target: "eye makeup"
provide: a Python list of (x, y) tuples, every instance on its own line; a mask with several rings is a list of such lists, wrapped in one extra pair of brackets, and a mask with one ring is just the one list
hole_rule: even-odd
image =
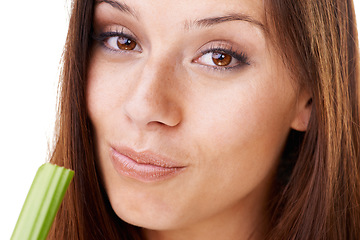
[(212, 42), (203, 46), (200, 51), (200, 55), (191, 62), (202, 65), (213, 70), (222, 71), (230, 71), (234, 70), (250, 65), (250, 61), (248, 55), (244, 51), (238, 50), (234, 46), (234, 44), (227, 42), (221, 41), (216, 42)]
[(142, 50), (136, 39), (136, 37), (124, 32), (124, 28), (123, 27), (120, 31), (115, 29), (115, 30), (106, 31), (95, 34), (92, 35), (93, 40), (94, 40), (99, 43), (102, 47), (111, 52), (133, 52), (131, 51), (137, 52), (141, 52)]

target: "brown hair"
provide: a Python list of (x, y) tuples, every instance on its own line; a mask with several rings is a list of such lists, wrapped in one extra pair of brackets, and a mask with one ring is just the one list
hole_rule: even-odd
[[(353, 0), (267, 0), (265, 4), (267, 24), (270, 30), (270, 36), (276, 43), (285, 63), (289, 67), (301, 86), (310, 90), (312, 95), (312, 112), (307, 132), (304, 134), (292, 131), (279, 168), (279, 177), (274, 188), (274, 196), (269, 207), (272, 218), (267, 239), (357, 239), (360, 235), (360, 191), (359, 144), (360, 140), (359, 125), (359, 52)], [(60, 208), (48, 238), (53, 239), (141, 239), (139, 229), (124, 222), (116, 216), (109, 203), (95, 164), (95, 159), (92, 127), (86, 111), (86, 81), (87, 69), (91, 51), (91, 37), (94, 0), (74, 0), (64, 54), (59, 99), (57, 128), (54, 151), (51, 158), (52, 162), (75, 170), (75, 176)], [(285, 177), (281, 170), (284, 166), (289, 174)]]
[(359, 58), (357, 32), (353, 2), (349, 0), (309, 0), (293, 1), (275, 0), (269, 2), (267, 8), (270, 14), (269, 23), (277, 34), (277, 42), (282, 44), (283, 55), (287, 63), (302, 86), (309, 89), (312, 95), (312, 112), (308, 129), (305, 135), (290, 179), (283, 188), (274, 205), (270, 239), (356, 239), (360, 237), (360, 212), (359, 123)]

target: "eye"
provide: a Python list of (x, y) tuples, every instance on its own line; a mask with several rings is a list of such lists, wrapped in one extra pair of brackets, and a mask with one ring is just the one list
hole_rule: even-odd
[(113, 51), (120, 51), (118, 52), (125, 51), (132, 51), (141, 52), (141, 48), (137, 41), (136, 42), (135, 38), (125, 33), (123, 33), (123, 29), (121, 32), (116, 31), (112, 32), (103, 32), (99, 34), (95, 34), (93, 35), (93, 39), (100, 43), (103, 46), (107, 49)]
[(194, 62), (207, 66), (216, 68), (217, 69), (229, 69), (239, 67), (245, 65), (249, 65), (247, 56), (243, 53), (238, 53), (231, 50), (225, 49), (208, 49), (210, 50), (203, 51), (201, 56), (197, 58)]
[(212, 62), (213, 63), (218, 66), (227, 66), (231, 64), (235, 60), (229, 55), (224, 53), (216, 52), (212, 52), (214, 53), (209, 53), (204, 55), (203, 57), (211, 54), (211, 58)]
[(130, 38), (125, 36), (114, 36), (104, 39), (104, 42), (105, 46), (111, 49), (116, 50), (121, 50), (126, 51), (137, 50), (139, 47), (137, 43), (137, 42)]

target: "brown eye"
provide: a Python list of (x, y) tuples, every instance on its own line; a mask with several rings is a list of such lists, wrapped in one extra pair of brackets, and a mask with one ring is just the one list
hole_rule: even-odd
[(229, 55), (224, 53), (217, 52), (214, 52), (212, 55), (212, 60), (215, 65), (220, 66), (227, 66), (231, 63), (232, 59), (233, 58)]
[(221, 46), (217, 48), (211, 47), (209, 49), (201, 51), (201, 55), (193, 60), (191, 62), (204, 66), (212, 68), (214, 70), (224, 70), (229, 71), (244, 67), (247, 65), (250, 65), (248, 57), (244, 52), (238, 51), (234, 51), (231, 46)]
[(135, 49), (135, 48), (137, 44), (137, 43), (129, 38), (123, 37), (119, 37), (117, 40), (117, 45), (120, 50), (131, 50)]

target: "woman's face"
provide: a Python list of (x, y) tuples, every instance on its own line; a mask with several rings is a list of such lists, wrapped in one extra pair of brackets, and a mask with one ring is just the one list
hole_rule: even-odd
[(87, 103), (90, 118), (94, 127), (98, 164), (109, 199), (114, 210), (119, 217), (132, 224), (155, 230), (167, 230), (184, 229), (208, 223), (235, 221), (239, 224), (253, 224), (263, 215), (269, 190), (284, 142), (299, 113), (299, 93), (285, 68), (281, 59), (267, 39), (263, 23), (264, 10), (261, 1), (239, 0), (198, 0), (170, 1), (119, 0), (115, 2), (97, 1), (94, 16), (94, 41), (88, 74)]

